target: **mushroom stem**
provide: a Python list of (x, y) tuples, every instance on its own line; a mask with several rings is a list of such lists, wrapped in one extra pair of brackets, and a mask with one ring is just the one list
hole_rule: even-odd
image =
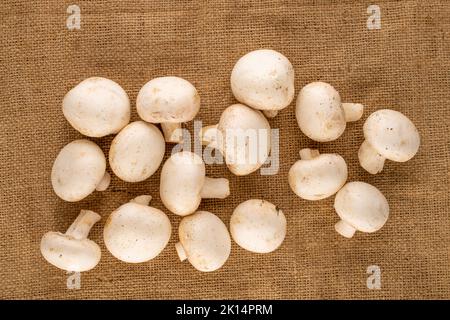
[(356, 231), (356, 229), (351, 225), (343, 220), (341, 220), (335, 224), (335, 230), (341, 235), (347, 238), (352, 238)]
[(207, 126), (202, 128), (199, 134), (201, 139), (202, 145), (208, 145), (213, 148), (217, 148), (217, 139), (218, 133), (217, 129), (218, 125), (216, 124), (217, 125), (213, 125)]
[(96, 191), (105, 191), (108, 187), (110, 183), (111, 179), (111, 177), (109, 173), (105, 171), (105, 173), (103, 177), (99, 183), (98, 183), (96, 187)]
[(181, 123), (161, 123), (161, 127), (165, 138), (165, 141), (169, 143), (182, 143), (183, 141), (183, 132), (181, 127)]
[(180, 260), (181, 261), (185, 261), (187, 258), (186, 252), (185, 251), (181, 243), (182, 242), (179, 242), (175, 244), (175, 248), (177, 253)]
[(382, 171), (384, 164), (386, 158), (385, 158), (376, 151), (366, 139), (359, 148), (358, 155), (359, 161), (361, 166), (367, 171), (372, 174), (376, 174)]
[(359, 120), (362, 116), (363, 115), (364, 107), (362, 104), (356, 103), (342, 103), (342, 109), (343, 107), (346, 122), (351, 122)]
[(79, 215), (67, 230), (65, 234), (74, 238), (80, 240), (86, 239), (93, 225), (101, 219), (100, 215), (90, 210), (81, 210)]
[(313, 159), (321, 154), (319, 152), (317, 149), (303, 148), (305, 149), (301, 149), (299, 153), (300, 155), (301, 160), (309, 160)]
[(146, 206), (148, 206), (151, 200), (152, 200), (152, 196), (150, 195), (140, 195), (142, 196), (137, 196), (137, 197), (131, 200), (130, 201), (130, 202), (140, 204)]
[(205, 177), (205, 180), (203, 186), (201, 190), (201, 198), (216, 198), (223, 199), (230, 195), (229, 183), (228, 179), (224, 178), (215, 178)]
[(277, 115), (279, 111), (277, 110), (264, 110), (262, 111), (264, 115), (268, 118), (273, 118)]

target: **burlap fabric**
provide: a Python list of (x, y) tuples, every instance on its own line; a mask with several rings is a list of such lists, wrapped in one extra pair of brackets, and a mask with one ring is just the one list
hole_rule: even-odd
[[(175, 298), (289, 298), (450, 298), (449, 134), (450, 112), (450, 4), (446, 1), (376, 1), (381, 9), (381, 30), (367, 30), (368, 1), (155, 1), (4, 1), (0, 3), (1, 135), (0, 298), (134, 298), (170, 299)], [(233, 176), (223, 165), (208, 166), (209, 175), (230, 178), (232, 194), (225, 200), (204, 200), (199, 208), (216, 213), (227, 224), (234, 207), (248, 198), (263, 198), (283, 208), (288, 220), (287, 238), (278, 251), (265, 255), (252, 254), (233, 244), (231, 257), (223, 268), (213, 273), (199, 273), (188, 262), (180, 263), (174, 250), (180, 218), (163, 208), (158, 192), (160, 170), (143, 183), (125, 183), (114, 177), (108, 191), (95, 193), (79, 203), (65, 203), (53, 193), (50, 181), (51, 164), (61, 147), (82, 136), (68, 125), (61, 112), (61, 101), (66, 92), (84, 78), (95, 75), (110, 78), (122, 85), (129, 95), (133, 106), (133, 119), (137, 119), (134, 103), (138, 91), (145, 82), (157, 76), (178, 75), (191, 81), (199, 91), (203, 105), (197, 117), (206, 125), (216, 123), (223, 109), (234, 102), (229, 83), (231, 69), (239, 56), (258, 48), (272, 48), (285, 54), (295, 66), (296, 92), (309, 81), (322, 80), (334, 84), (345, 100), (363, 103), (366, 107), (363, 119), (349, 126), (341, 138), (331, 143), (315, 144), (301, 133), (295, 120), (293, 103), (269, 123), (280, 130), (280, 169), (278, 175), (262, 176), (256, 173), (243, 177)], [(294, 195), (287, 184), (287, 174), (301, 147), (319, 147), (322, 152), (337, 152), (345, 158), (349, 167), (349, 180), (365, 181), (378, 187), (390, 202), (391, 214), (387, 224), (376, 234), (357, 233), (353, 239), (347, 240), (338, 235), (333, 228), (338, 219), (333, 209), (333, 198), (310, 203)], [(133, 197), (144, 193), (154, 195), (153, 206), (167, 211), (174, 230), (170, 243), (160, 256), (148, 263), (133, 265), (119, 262), (104, 249), (101, 227), (110, 212)], [(405, 113), (418, 127), (423, 141), (419, 153), (408, 163), (388, 162), (383, 172), (373, 177), (358, 165), (357, 150), (363, 140), (362, 124), (370, 113), (385, 106)], [(67, 275), (44, 261), (39, 252), (40, 237), (49, 230), (64, 231), (83, 207), (102, 214), (102, 222), (94, 227), (90, 237), (102, 247), (102, 260), (96, 269), (81, 275), (81, 290), (67, 290)], [(75, 3), (81, 8), (81, 30), (67, 30), (67, 5)], [(380, 290), (368, 290), (366, 268), (377, 264), (382, 270)], [(107, 152), (112, 138), (93, 139)]]

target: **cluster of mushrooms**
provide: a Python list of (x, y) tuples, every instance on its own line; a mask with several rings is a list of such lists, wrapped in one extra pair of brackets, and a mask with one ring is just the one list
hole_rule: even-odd
[[(200, 108), (200, 99), (196, 89), (190, 82), (178, 77), (162, 77), (154, 79), (144, 85), (137, 96), (136, 107), (141, 120), (130, 123), (130, 101), (125, 91), (116, 83), (105, 78), (93, 77), (83, 81), (67, 93), (63, 101), (63, 114), (73, 128), (88, 137), (102, 137), (116, 133), (109, 150), (109, 162), (112, 172), (121, 180), (132, 183), (146, 180), (157, 171), (163, 160), (166, 143), (183, 143), (182, 124), (194, 119)], [(174, 246), (181, 261), (187, 259), (197, 270), (207, 272), (219, 269), (228, 259), (231, 249), (231, 238), (241, 247), (254, 253), (268, 253), (277, 249), (283, 242), (286, 234), (286, 218), (282, 211), (266, 200), (250, 199), (238, 205), (231, 216), (229, 229), (214, 213), (197, 210), (203, 198), (225, 199), (230, 193), (228, 179), (205, 176), (205, 164), (201, 157), (192, 152), (180, 151), (172, 155), (163, 165), (160, 180), (160, 197), (165, 207), (173, 213), (183, 217), (179, 225), (179, 242)], [(294, 68), (285, 56), (273, 50), (255, 50), (238, 59), (231, 73), (231, 89), (239, 104), (233, 104), (223, 111), (218, 124), (205, 127), (200, 131), (203, 144), (220, 151), (230, 171), (237, 176), (247, 175), (261, 168), (271, 151), (269, 118), (276, 116), (279, 111), (290, 105), (294, 97)], [(347, 183), (347, 164), (339, 154), (320, 154), (318, 150), (301, 149), (299, 160), (291, 167), (288, 177), (289, 185), (295, 194), (306, 200), (321, 200), (336, 194), (334, 207), (340, 219), (335, 226), (336, 232), (350, 239), (357, 230), (364, 232), (376, 232), (386, 223), (389, 213), (388, 202), (382, 193), (372, 185), (357, 181)], [(105, 246), (115, 258), (128, 263), (140, 263), (148, 261), (159, 255), (169, 242), (172, 226), (164, 211), (150, 206), (151, 195), (140, 195), (112, 212), (104, 225), (103, 236)], [(363, 127), (365, 139), (358, 152), (361, 167), (373, 174), (380, 173), (386, 159), (403, 163), (410, 159), (418, 152), (420, 137), (414, 124), (400, 112), (384, 109), (371, 113)], [(93, 192), (107, 190), (111, 178), (106, 169), (106, 159), (101, 149), (92, 141), (81, 139), (67, 144), (59, 153), (53, 165), (51, 179), (54, 191), (61, 199), (71, 202), (80, 201)], [(301, 131), (312, 140), (320, 142), (333, 141), (340, 137), (346, 128), (346, 123), (359, 120), (363, 113), (363, 105), (355, 103), (343, 103), (337, 90), (327, 83), (313, 82), (302, 88), (296, 101), (296, 117)], [(98, 245), (87, 237), (92, 226), (102, 218), (91, 210), (83, 210), (65, 233), (47, 232), (41, 240), (41, 253), (48, 262), (62, 270), (80, 272), (94, 268), (100, 261), (101, 251)], [(235, 154), (247, 150), (230, 150), (231, 146), (218, 139), (219, 134), (224, 137), (230, 129), (266, 129), (268, 141), (258, 162), (234, 161)], [(162, 131), (154, 124), (160, 124)]]

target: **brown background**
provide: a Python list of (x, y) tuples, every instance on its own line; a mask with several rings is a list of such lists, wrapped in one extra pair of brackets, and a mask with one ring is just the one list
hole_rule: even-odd
[[(375, 1), (382, 9), (382, 29), (370, 31), (366, 27), (368, 1), (117, 1), (3, 1), (0, 5), (0, 87), (1, 93), (0, 214), (0, 298), (7, 298), (309, 298), (450, 298), (449, 132), (450, 114), (450, 5), (448, 1)], [(102, 239), (102, 225), (110, 212), (133, 197), (147, 192), (154, 196), (153, 206), (164, 210), (158, 195), (159, 171), (143, 183), (129, 184), (114, 178), (107, 192), (95, 193), (79, 203), (65, 203), (52, 192), (49, 173), (54, 159), (62, 146), (82, 136), (68, 125), (61, 112), (61, 100), (66, 92), (83, 79), (94, 75), (108, 77), (122, 85), (129, 95), (133, 106), (133, 119), (137, 119), (134, 105), (137, 92), (144, 83), (157, 76), (176, 75), (191, 81), (198, 89), (203, 102), (198, 118), (206, 125), (215, 123), (225, 107), (234, 102), (229, 86), (229, 76), (235, 61), (246, 52), (260, 48), (272, 48), (285, 54), (295, 66), (296, 92), (309, 81), (320, 80), (330, 82), (339, 90), (344, 100), (364, 103), (366, 110), (362, 121), (349, 125), (343, 136), (333, 142), (318, 145), (305, 137), (296, 124), (293, 103), (270, 122), (273, 128), (280, 128), (280, 170), (278, 175), (234, 177), (223, 165), (207, 167), (208, 174), (230, 178), (232, 195), (225, 200), (204, 200), (200, 208), (214, 212), (227, 223), (234, 207), (248, 198), (263, 198), (281, 207), (288, 217), (287, 239), (276, 252), (265, 255), (252, 254), (233, 244), (231, 257), (223, 268), (213, 273), (199, 273), (188, 262), (180, 263), (174, 250), (180, 218), (168, 212), (174, 232), (167, 248), (153, 261), (137, 265), (126, 264), (116, 260), (105, 250)], [(297, 159), (300, 147), (318, 147), (323, 152), (339, 152), (349, 164), (349, 179), (369, 182), (381, 190), (390, 202), (391, 214), (386, 226), (375, 234), (357, 233), (351, 241), (340, 237), (332, 228), (337, 219), (332, 206), (333, 198), (318, 202), (308, 202), (294, 195), (287, 184), (287, 171)], [(358, 165), (357, 151), (362, 139), (362, 123), (370, 113), (385, 106), (403, 112), (417, 125), (422, 139), (421, 151), (410, 161), (403, 164), (388, 162), (382, 174), (371, 176)], [(81, 291), (66, 290), (66, 274), (45, 262), (39, 252), (40, 237), (48, 230), (64, 231), (82, 208), (95, 210), (104, 217), (90, 235), (103, 249), (102, 261), (95, 269), (82, 275)], [(67, 5), (77, 3), (82, 9), (82, 30), (70, 31), (66, 29)], [(366, 267), (374, 264), (382, 268), (382, 290), (368, 290), (366, 286)], [(94, 140), (107, 152), (112, 137)]]

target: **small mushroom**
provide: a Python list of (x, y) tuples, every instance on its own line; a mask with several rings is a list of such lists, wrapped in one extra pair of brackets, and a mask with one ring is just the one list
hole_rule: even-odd
[(420, 144), (420, 137), (418, 131), (412, 122), (404, 115), (397, 111), (386, 109), (375, 111), (369, 116), (364, 124), (363, 128), (365, 140), (362, 144), (359, 150), (358, 155), (361, 166), (372, 175), (381, 172), (386, 159), (398, 162), (405, 162), (411, 159), (418, 151)]
[(270, 154), (271, 146), (271, 130), (270, 125), (267, 120), (260, 111), (255, 110), (241, 104), (234, 104), (224, 110), (217, 125), (210, 126), (203, 128), (200, 134), (202, 139), (202, 144), (218, 149), (224, 156), (227, 166), (232, 173), (239, 176), (247, 175), (259, 169), (265, 162)]
[(62, 148), (55, 160), (52, 169), (51, 176), (51, 180), (54, 191), (60, 198), (66, 201), (73, 202), (78, 201), (86, 197), (95, 190), (100, 191), (106, 190), (110, 181), (110, 176), (106, 171), (106, 159), (101, 149), (94, 143), (90, 141), (82, 139), (73, 141)]
[(257, 253), (268, 253), (277, 249), (282, 243), (286, 235), (286, 219), (282, 211), (271, 203), (263, 200), (255, 199), (251, 199), (239, 204), (234, 211), (230, 220), (230, 230), (233, 240), (241, 247), (249, 251)]
[(119, 84), (109, 79), (98, 77), (91, 77), (81, 82), (67, 93), (63, 100), (62, 107), (63, 113), (65, 117), (71, 125), (74, 128), (82, 134), (91, 137), (101, 137), (119, 132), (130, 120), (130, 104), (128, 96)]
[(126, 126), (112, 141), (109, 153), (109, 161), (112, 171), (121, 179), (128, 182), (138, 182), (143, 181), (150, 177), (159, 167), (163, 159), (165, 151), (165, 141), (159, 129), (152, 124), (141, 121), (136, 121)]
[(291, 63), (285, 56), (278, 52), (273, 50), (262, 49), (253, 51), (245, 55), (239, 59), (232, 70), (231, 79), (231, 86), (233, 94), (238, 101), (253, 108), (262, 110), (267, 117), (275, 117), (279, 110), (283, 109), (291, 103), (294, 97), (294, 69)]
[(297, 161), (290, 169), (289, 174), (289, 184), (294, 193), (300, 197), (307, 200), (320, 200), (331, 196), (337, 192), (346, 182), (348, 173), (345, 160), (339, 154), (319, 154), (319, 150), (305, 149), (301, 149), (300, 154), (301, 160)]
[(160, 185), (160, 196), (163, 203), (170, 211), (178, 215), (183, 216), (193, 213), (199, 206), (202, 198), (226, 198), (230, 193), (228, 180), (224, 178), (210, 178), (205, 176), (205, 165), (202, 159), (197, 154), (186, 151), (173, 154), (164, 164), (161, 172)]
[(106, 247), (113, 256), (122, 261), (129, 263), (139, 263), (148, 261), (159, 255), (166, 246), (169, 241), (171, 234), (171, 224), (166, 214), (160, 210), (149, 206), (151, 197), (146, 195), (138, 197), (116, 209), (108, 218), (104, 228), (104, 242)]
[(362, 104), (350, 103), (341, 103), (341, 98), (337, 90), (329, 84), (322, 82), (313, 82), (303, 87), (298, 96), (296, 104), (296, 116), (299, 127), (304, 134), (313, 140), (320, 142), (325, 142), (332, 141), (340, 137), (346, 127), (346, 122), (358, 121), (362, 116), (364, 108)]
[(204, 272), (209, 272), (214, 271), (222, 267), (229, 257), (231, 250), (231, 239), (226, 226), (216, 215), (206, 211), (197, 211), (197, 212), (182, 219), (179, 226), (179, 241), (175, 246), (178, 255), (181, 261), (188, 260), (195, 269)]
[(68, 229), (65, 234), (58, 232), (47, 232), (42, 238), (40, 248), (43, 257), (51, 264), (60, 269), (72, 272), (83, 272), (93, 269), (99, 263), (101, 255), (101, 251), (99, 246), (94, 241), (87, 239), (89, 233), (94, 224), (101, 219), (100, 215), (90, 210), (81, 210), (80, 214)]
[(386, 223), (389, 215), (389, 206), (387, 201), (383, 194), (375, 187), (367, 183), (361, 182), (350, 182), (340, 189), (335, 198), (334, 207), (341, 220), (335, 225), (335, 229), (338, 233), (347, 238), (352, 238), (356, 230), (363, 232), (370, 233), (377, 231)]
[(183, 139), (181, 127), (181, 123), (187, 122), (193, 120), (200, 108), (200, 97), (196, 89), (191, 83), (184, 79), (172, 76), (156, 78), (148, 82), (143, 86), (138, 94), (136, 103), (139, 116), (144, 120), (151, 123), (160, 123), (165, 137), (166, 142), (175, 143), (181, 143)]

